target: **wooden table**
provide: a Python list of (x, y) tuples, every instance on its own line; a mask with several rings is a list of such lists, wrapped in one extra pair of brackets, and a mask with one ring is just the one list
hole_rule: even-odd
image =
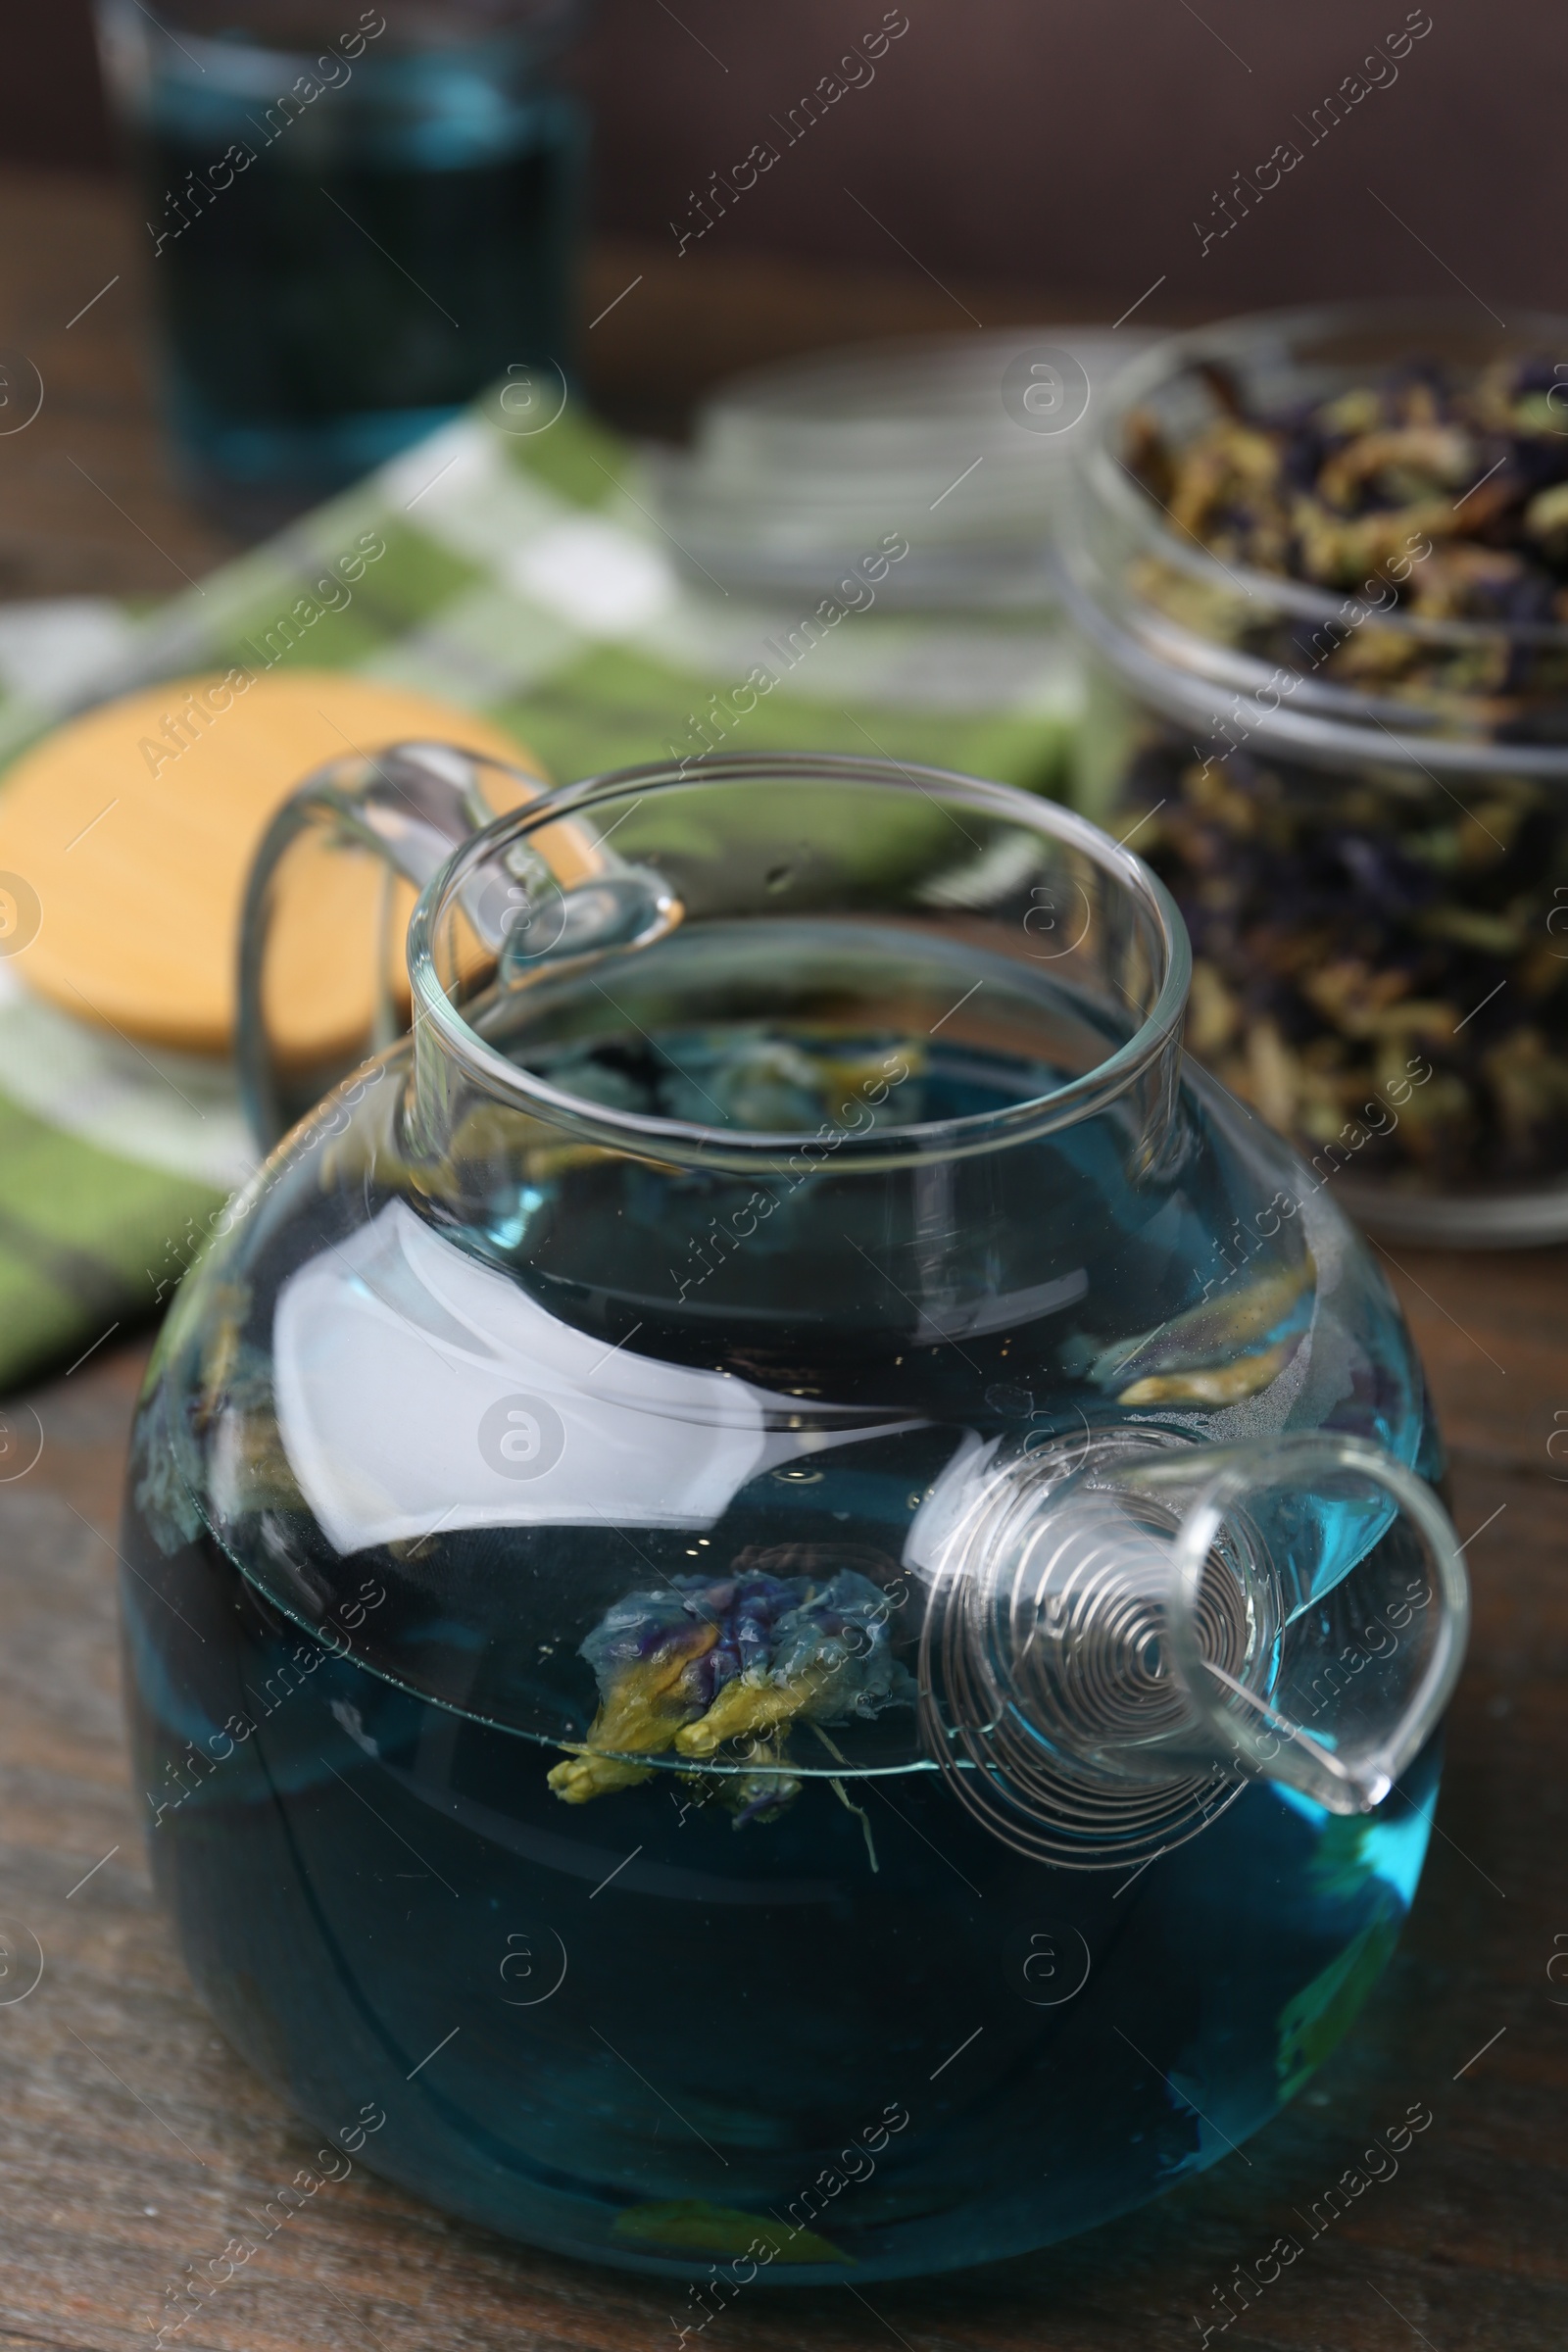
[[(1454, 1456), (1454, 1505), (1475, 1579), (1476, 1636), (1453, 1714), (1438, 1836), (1405, 1941), (1352, 2038), (1291, 2110), (1224, 2165), (1142, 2214), (1044, 2255), (954, 2279), (750, 2299), (714, 2327), (718, 2352), (906, 2345), (912, 2352), (1110, 2352), (1196, 2343), (1235, 2264), (1254, 2262), (1356, 2159), (1371, 2132), (1424, 2100), (1436, 2118), (1393, 2179), (1368, 2190), (1219, 2341), (1328, 2352), (1556, 2352), (1568, 2337), (1568, 1266), (1561, 1254), (1448, 1256), (1401, 1252), (1392, 1271), (1430, 1371)], [(122, 1742), (113, 1592), (120, 1467), (143, 1346), (104, 1354), (6, 1407), (0, 1470), (43, 1442), (37, 1465), (0, 1493), (0, 2344), (112, 2348), (148, 2339), (166, 2281), (228, 2236), (315, 2147), (210, 2028), (151, 1897)], [(136, 351), (134, 307), (116, 286), (73, 328), (64, 321), (129, 259), (114, 192), (67, 182), (0, 183), (0, 342), (23, 343), (43, 369), (51, 400), (29, 433), (0, 444), (0, 594), (162, 592), (172, 562), (194, 572), (226, 551), (162, 474)], [(178, 2339), (192, 2351), (305, 2352), (308, 2347), (627, 2352), (673, 2342), (666, 2290), (500, 2244), (357, 2173), (266, 2249)], [(595, 354), (606, 402), (634, 416), (656, 362), (664, 369), (641, 413), (672, 412), (728, 365), (876, 325), (900, 332), (942, 323), (945, 298), (918, 284), (837, 282), (750, 262), (701, 279), (647, 254), (643, 304)], [(604, 301), (637, 271), (640, 257), (613, 250), (594, 260)], [(992, 304), (988, 320), (1043, 309), (1027, 292)]]

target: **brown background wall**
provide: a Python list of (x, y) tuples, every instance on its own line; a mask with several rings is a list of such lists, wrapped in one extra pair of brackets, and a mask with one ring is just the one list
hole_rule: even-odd
[[(1182, 0), (902, 0), (910, 27), (876, 65), (874, 81), (846, 95), (701, 242), (703, 253), (765, 249), (890, 269), (1035, 285), (1115, 313), (1165, 275), (1149, 311), (1225, 308), (1338, 292), (1454, 291), (1455, 275), (1494, 312), (1527, 303), (1568, 308), (1567, 16), (1560, 0), (1430, 0), (1431, 31), (1410, 50), (1393, 86), (1374, 91), (1314, 148), (1300, 123), (1379, 39), (1404, 23), (1407, 0), (1205, 0), (1199, 15)], [(879, 0), (606, 0), (574, 66), (598, 119), (595, 210), (601, 226), (674, 240), (668, 221), (691, 222), (690, 192), (776, 132), (772, 126), (884, 13)], [(0, 160), (109, 164), (83, 0), (5, 0), (0, 10)], [(1294, 137), (1303, 160), (1255, 212), (1202, 257), (1193, 220), (1221, 226), (1213, 192)]]

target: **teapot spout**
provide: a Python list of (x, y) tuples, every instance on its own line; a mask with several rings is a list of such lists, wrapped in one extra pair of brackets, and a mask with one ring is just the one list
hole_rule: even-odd
[[(1268, 1760), (1257, 1764), (1259, 1774), (1313, 1799), (1331, 1813), (1349, 1815), (1371, 1811), (1393, 1788), (1397, 1769), (1393, 1759), (1384, 1754), (1337, 1756), (1329, 1743), (1334, 1735), (1320, 1732), (1315, 1738), (1277, 1709), (1257, 1699), (1214, 1661), (1207, 1661), (1204, 1671), (1229, 1690), (1243, 1706), (1253, 1709), (1255, 1730)], [(1226, 1760), (1216, 1745), (1216, 1764)]]
[[(1268, 1446), (1237, 1447), (1190, 1500), (1174, 1549), (1170, 1623), (1173, 1665), (1195, 1711), (1234, 1769), (1281, 1782), (1338, 1814), (1365, 1813), (1382, 1800), (1435, 1728), (1458, 1677), (1469, 1629), (1469, 1592), (1461, 1549), (1448, 1517), (1427, 1485), (1382, 1449), (1358, 1440), (1318, 1433)], [(1279, 1652), (1266, 1690), (1241, 1692), (1222, 1662), (1204, 1655), (1196, 1603), (1211, 1553), (1240, 1540), (1251, 1544), (1280, 1615)]]
[(1434, 1729), (1460, 1670), (1468, 1623), (1468, 1585), (1454, 1530), (1428, 1487), (1379, 1446), (1321, 1433), (1222, 1447), (1188, 1444), (1146, 1425), (1100, 1431), (1074, 1448), (972, 1464), (934, 1538), (910, 1552), (932, 1586), (922, 1640), (920, 1697), (923, 1738), (961, 1800), (1014, 1847), (1074, 1868), (1123, 1867), (1195, 1836), (1252, 1780), (1273, 1780), (1340, 1815), (1377, 1806)]

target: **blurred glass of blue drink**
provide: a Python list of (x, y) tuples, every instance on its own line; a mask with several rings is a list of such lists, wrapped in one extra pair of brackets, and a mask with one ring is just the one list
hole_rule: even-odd
[(424, 7), (402, 0), (167, 0), (155, 16), (131, 0), (96, 0), (99, 36), (109, 88), (135, 157), (158, 319), (166, 404), (181, 467), (196, 494), (240, 527), (263, 528), (365, 471), (437, 425), (509, 366), (566, 368), (571, 263), (586, 136), (581, 109), (553, 76), (557, 55), (578, 25), (582, 0), (454, 0)]

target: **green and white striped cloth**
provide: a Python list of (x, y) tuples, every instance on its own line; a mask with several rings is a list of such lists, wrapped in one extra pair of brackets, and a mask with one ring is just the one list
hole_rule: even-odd
[[(572, 411), (534, 433), (516, 431), (502, 392), (145, 619), (96, 599), (0, 610), (0, 761), (8, 761), (63, 716), (144, 683), (215, 666), (338, 666), (450, 698), (511, 726), (560, 780), (641, 761), (700, 756), (705, 746), (869, 753), (956, 767), (1049, 792), (1057, 784), (1080, 692), (1071, 657), (1050, 618), (934, 615), (890, 610), (886, 585), (901, 545), (918, 546), (920, 516), (896, 515), (836, 599), (765, 606), (728, 594), (684, 561), (660, 522), (653, 461)], [(252, 1162), (229, 1069), (222, 1062), (134, 1046), (28, 997), (24, 956), (0, 963), (0, 1385), (76, 1358), (162, 1305), (216, 1207)], [(351, 582), (334, 564), (375, 544), (383, 548)]]

